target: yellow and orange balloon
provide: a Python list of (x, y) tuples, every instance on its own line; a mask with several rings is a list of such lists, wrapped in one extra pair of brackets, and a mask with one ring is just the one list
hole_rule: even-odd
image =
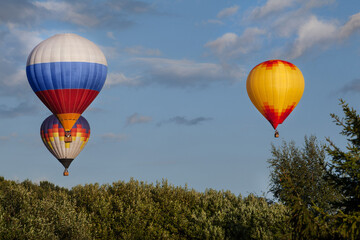
[(251, 101), (261, 114), (268, 120), (275, 130), (279, 124), (282, 124), (299, 102), (304, 91), (304, 85), (305, 85), (303, 76), (300, 70), (293, 64), (289, 62), (281, 60), (269, 60), (259, 64), (252, 69), (248, 76), (246, 85), (248, 94)]

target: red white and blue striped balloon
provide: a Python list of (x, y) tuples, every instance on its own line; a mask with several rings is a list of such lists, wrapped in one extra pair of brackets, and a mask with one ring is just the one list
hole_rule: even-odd
[(105, 57), (101, 50), (92, 42), (78, 35), (69, 33), (67, 34), (57, 34), (43, 41), (34, 48), (28, 57), (26, 69), (27, 77), (32, 89), (40, 99), (58, 118), (66, 131), (70, 131), (72, 127), (80, 116), (100, 92), (105, 82), (107, 73), (107, 62)]

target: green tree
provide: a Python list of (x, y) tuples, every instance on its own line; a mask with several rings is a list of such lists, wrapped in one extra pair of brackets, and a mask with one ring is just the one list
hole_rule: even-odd
[(90, 231), (88, 218), (85, 212), (78, 211), (74, 208), (74, 204), (70, 199), (67, 191), (58, 187), (53, 190), (49, 188), (44, 188), (27, 180), (21, 183), (11, 181), (5, 181), (0, 178), (0, 239), (90, 239)]
[(334, 202), (333, 207), (336, 212), (335, 214), (325, 214), (327, 221), (335, 221), (335, 224), (342, 236), (347, 239), (360, 239), (360, 117), (357, 113), (356, 110), (348, 106), (346, 102), (340, 99), (340, 103), (345, 117), (341, 118), (335, 114), (330, 114), (336, 125), (342, 127), (340, 134), (346, 137), (347, 143), (346, 150), (342, 150), (340, 147), (336, 146), (334, 142), (327, 138), (329, 145), (327, 148), (327, 152), (331, 157), (328, 170), (328, 175), (331, 182), (339, 191), (343, 198), (341, 202)]
[(287, 238), (298, 239), (336, 239), (331, 230), (325, 222), (318, 219), (319, 213), (313, 206), (318, 206), (326, 212), (332, 211), (330, 202), (336, 202), (340, 197), (338, 192), (327, 182), (326, 160), (325, 162), (326, 155), (325, 146), (319, 143), (313, 135), (309, 138), (305, 137), (305, 144), (302, 148), (296, 147), (294, 142), (287, 143), (283, 142), (282, 146), (277, 148), (272, 144), (272, 158), (268, 160), (271, 171), (270, 190), (274, 195), (274, 197), (289, 207), (289, 224), (292, 228), (291, 235)]

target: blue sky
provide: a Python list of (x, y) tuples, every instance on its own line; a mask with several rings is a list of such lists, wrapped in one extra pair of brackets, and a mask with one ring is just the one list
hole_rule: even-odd
[[(271, 157), (270, 150), (271, 142), (277, 146), (284, 141), (293, 141), (302, 146), (304, 136), (315, 135), (324, 142), (325, 137), (330, 137), (342, 147), (345, 143), (338, 133), (340, 129), (333, 124), (329, 113), (341, 114), (338, 98), (342, 98), (358, 111), (360, 106), (360, 46), (360, 2), (353, 0), (260, 0), (254, 1), (182, 0), (132, 1), (128, 0), (58, 1), (2, 0), (0, 11), (0, 139), (1, 163), (0, 174), (8, 179), (19, 180), (29, 179), (36, 182), (46, 180), (65, 187), (97, 182), (103, 184), (121, 180), (128, 181), (131, 177), (150, 183), (166, 178), (171, 183), (203, 191), (207, 188), (230, 190), (236, 194), (263, 193), (268, 192), (269, 172), (267, 160)], [(26, 59), (32, 49), (41, 41), (55, 34), (67, 32), (75, 33), (96, 43), (103, 51), (108, 61), (108, 76), (104, 87), (98, 97), (83, 114), (90, 124), (92, 131), (88, 145), (71, 165), (69, 177), (62, 177), (63, 166), (47, 151), (40, 138), (39, 131), (41, 123), (50, 113), (32, 91), (27, 81), (25, 70)], [(253, 106), (246, 93), (246, 78), (250, 70), (259, 63), (270, 59), (280, 59), (292, 62), (299, 67), (305, 77), (305, 91), (302, 99), (294, 111), (279, 128), (280, 139), (274, 139), (272, 127)]]

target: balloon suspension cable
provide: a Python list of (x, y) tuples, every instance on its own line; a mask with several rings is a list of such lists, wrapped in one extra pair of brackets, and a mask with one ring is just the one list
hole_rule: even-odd
[(277, 138), (279, 137), (279, 132), (276, 130), (275, 129), (274, 137)]
[(63, 171), (63, 176), (69, 176), (68, 168), (65, 168), (64, 173)]

